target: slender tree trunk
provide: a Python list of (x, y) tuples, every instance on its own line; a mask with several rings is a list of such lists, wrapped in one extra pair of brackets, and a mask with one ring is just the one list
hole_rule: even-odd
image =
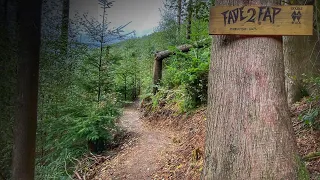
[[(283, 36), (284, 56), (285, 67), (286, 81), (286, 88), (288, 99), (289, 106), (300, 99), (303, 95), (303, 90), (307, 91), (310, 95), (312, 92), (312, 86), (307, 87), (303, 87), (303, 73), (309, 77), (315, 75), (319, 75), (320, 71), (319, 53), (320, 47), (320, 43), (318, 37), (317, 26), (316, 22), (314, 29), (313, 36)], [(304, 5), (306, 1), (304, 0), (296, 1), (295, 0), (295, 4)], [(308, 0), (309, 6), (315, 2), (309, 1)]]
[(141, 79), (139, 75), (138, 82), (138, 95), (142, 94), (141, 93)]
[(30, 180), (34, 179), (35, 157), (37, 114), (38, 85), (39, 67), (39, 60), (41, 32), (41, 8), (42, 0), (35, 0), (33, 1), (19, 1), (18, 7), (19, 37), (18, 78), (18, 103), (17, 107), (14, 131), (13, 165), (13, 173), (12, 178), (15, 180)]
[(188, 11), (187, 24), (186, 39), (191, 39), (191, 32), (192, 18), (193, 8), (192, 10), (193, 6), (192, 8), (193, 2), (193, 0), (189, 0), (188, 5)]
[(98, 95), (97, 99), (98, 103), (100, 103), (101, 95), (101, 85), (102, 87), (101, 78), (102, 64), (103, 46), (102, 41), (101, 39), (100, 46), (100, 54), (99, 58), (98, 73)]
[(178, 25), (178, 32), (180, 36), (181, 25), (181, 21), (182, 7), (182, 0), (178, 0), (178, 13), (177, 17)]
[[(298, 159), (292, 125), (289, 118), (287, 101), (285, 89), (284, 64), (283, 60), (282, 41), (281, 37), (256, 37), (238, 38), (235, 36), (215, 36), (212, 43), (211, 66), (210, 66), (208, 90), (208, 117), (206, 122), (205, 163), (203, 173), (203, 179), (230, 180), (244, 179), (249, 180), (276, 179), (285, 179), (296, 180), (298, 177)], [(245, 0), (217, 0), (216, 5), (248, 5)], [(253, 4), (270, 5), (275, 4), (280, 1), (274, 0), (261, 0), (259, 1), (249, 1)]]
[(134, 101), (137, 97), (137, 76), (135, 71), (134, 80)]
[(125, 86), (124, 93), (125, 91), (124, 97), (125, 95), (125, 102), (127, 99), (127, 76), (125, 76)]
[[(41, 155), (40, 158), (41, 159), (43, 159), (45, 150), (45, 140), (46, 134), (45, 129), (40, 128), (40, 129), (37, 130), (39, 135), (36, 137), (40, 139), (39, 142), (37, 139), (37, 144), (38, 148), (40, 146)], [(44, 92), (41, 96), (39, 92), (38, 99), (38, 108), (39, 106), (42, 110), (46, 107), (44, 107), (45, 97), (46, 99)], [(40, 114), (38, 117), (39, 117), (40, 121), (37, 122), (43, 122), (45, 118), (45, 114), (41, 113)], [(41, 79), (39, 85), (40, 86), (38, 91), (41, 92), (42, 92), (41, 85)], [(42, 160), (41, 163), (43, 166), (44, 164), (44, 160)], [(39, 69), (41, 68), (40, 66)], [(38, 110), (39, 112), (39, 109)]]
[(68, 46), (69, 22), (69, 12), (70, 0), (63, 0), (63, 6), (61, 28), (61, 43), (62, 41), (61, 53), (66, 56), (67, 54)]
[(98, 99), (97, 97), (98, 103), (99, 103), (101, 99), (101, 91), (102, 85), (101, 78), (102, 64), (103, 48), (103, 44), (105, 36), (104, 31), (105, 27), (105, 23), (106, 19), (105, 21), (106, 16), (105, 18), (106, 10), (106, 4), (103, 4), (103, 10), (102, 23), (102, 27), (100, 43), (100, 54), (99, 58), (98, 75)]

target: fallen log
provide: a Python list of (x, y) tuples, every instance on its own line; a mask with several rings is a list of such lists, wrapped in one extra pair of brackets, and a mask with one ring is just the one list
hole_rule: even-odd
[[(156, 53), (155, 56), (155, 60), (161, 61), (162, 60), (166, 58), (171, 57), (169, 56), (176, 54), (172, 51), (166, 50), (165, 51), (161, 51)], [(176, 48), (182, 52), (189, 52), (190, 50), (193, 46), (188, 44), (183, 45), (179, 46)]]

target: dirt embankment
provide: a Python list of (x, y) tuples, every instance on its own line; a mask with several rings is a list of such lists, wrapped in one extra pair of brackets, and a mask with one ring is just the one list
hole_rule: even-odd
[[(178, 179), (193, 180), (200, 179), (201, 173), (203, 166), (205, 132), (206, 108), (199, 108), (198, 110), (188, 114), (177, 114), (172, 106), (163, 105), (161, 108), (154, 112), (149, 111), (139, 112), (136, 108), (132, 107), (126, 108), (123, 116), (120, 121), (122, 126), (130, 136), (126, 139), (124, 144), (117, 149), (113, 155), (95, 168), (95, 175), (93, 179), (130, 179), (134, 180), (139, 179)], [(301, 112), (306, 110), (310, 106), (303, 102), (291, 108), (292, 116), (292, 120), (294, 128), (299, 152), (302, 157), (307, 157), (311, 153), (320, 151), (320, 131), (308, 128), (298, 117)], [(320, 157), (306, 159), (306, 164), (313, 180), (319, 180), (320, 176)], [(151, 108), (144, 107), (146, 110)]]
[(164, 107), (154, 113), (145, 114), (144, 121), (151, 126), (163, 129), (168, 129), (173, 132), (178, 136), (172, 140), (178, 145), (175, 151), (165, 157), (166, 160), (162, 167), (156, 171), (152, 176), (156, 179), (178, 179), (193, 180), (200, 179), (201, 174), (203, 165), (205, 130), (206, 108), (201, 108), (196, 111), (189, 114), (178, 114), (169, 107)]
[[(167, 108), (165, 104), (162, 108), (153, 113), (148, 111), (144, 113), (146, 117), (144, 118), (147, 123), (158, 128), (168, 128), (178, 134), (176, 141), (180, 144), (173, 153), (166, 157), (166, 163), (152, 176), (167, 179), (200, 179), (203, 163), (205, 132), (206, 107), (198, 110), (190, 115), (176, 115), (176, 113), (171, 106)], [(311, 104), (308, 104), (304, 101), (301, 102), (296, 104), (291, 107), (291, 119), (293, 123), (299, 153), (304, 159), (312, 180), (320, 180), (320, 155), (318, 154), (320, 151), (320, 130), (313, 129), (306, 126), (304, 122), (297, 117), (304, 111), (307, 111)], [(320, 118), (316, 120), (320, 122)]]

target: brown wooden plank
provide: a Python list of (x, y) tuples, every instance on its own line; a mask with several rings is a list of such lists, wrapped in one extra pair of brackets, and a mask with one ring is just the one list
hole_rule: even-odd
[(253, 35), (313, 35), (313, 5), (308, 5), (306, 6), (216, 6), (211, 8), (210, 15), (209, 34), (214, 35), (230, 34)]

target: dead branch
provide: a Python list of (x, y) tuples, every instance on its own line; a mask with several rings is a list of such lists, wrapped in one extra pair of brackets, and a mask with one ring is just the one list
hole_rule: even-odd
[(74, 171), (76, 172), (74, 172), (78, 179), (78, 180), (82, 180), (82, 179), (78, 173), (79, 172)]
[(77, 161), (77, 164), (74, 171), (74, 175), (72, 175), (76, 177), (80, 180), (90, 179), (95, 175), (98, 168), (102, 163), (108, 159), (109, 159), (109, 156), (97, 155), (90, 153), (91, 154), (87, 154), (80, 160), (73, 158), (73, 160)]

